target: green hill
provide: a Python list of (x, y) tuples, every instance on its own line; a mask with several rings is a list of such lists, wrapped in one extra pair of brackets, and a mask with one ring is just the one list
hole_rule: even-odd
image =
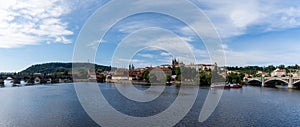
[(20, 72), (21, 73), (35, 73), (52, 74), (56, 73), (59, 74), (68, 73), (72, 71), (72, 67), (77, 68), (90, 68), (90, 70), (93, 70), (93, 67), (95, 67), (95, 71), (97, 72), (110, 71), (111, 69), (111, 67), (109, 66), (105, 66), (89, 63), (73, 63), (75, 64), (69, 63), (46, 63), (42, 64), (39, 64), (33, 65), (26, 69)]

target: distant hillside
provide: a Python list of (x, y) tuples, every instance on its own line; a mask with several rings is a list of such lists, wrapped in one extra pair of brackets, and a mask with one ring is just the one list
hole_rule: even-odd
[[(70, 73), (72, 70), (72, 63), (46, 63), (44, 64), (39, 64), (33, 65), (26, 69), (20, 72), (21, 73), (40, 73), (51, 74), (56, 73), (61, 74)], [(76, 68), (91, 68), (95, 66), (95, 71), (97, 72), (110, 71), (111, 67), (107, 66), (105, 66), (89, 63), (75, 63), (74, 66)]]

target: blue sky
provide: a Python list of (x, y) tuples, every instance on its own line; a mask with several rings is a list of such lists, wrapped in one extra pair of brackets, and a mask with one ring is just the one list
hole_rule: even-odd
[[(300, 64), (299, 53), (300, 55), (300, 2), (292, 0), (282, 1), (278, 0), (266, 1), (253, 0), (251, 1), (227, 0), (223, 1), (189, 0), (204, 12), (215, 27), (223, 43), (222, 46), (226, 54), (226, 64), (234, 66), (261, 65), (263, 66), (271, 64), (277, 65), (282, 64), (291, 65)], [(20, 71), (28, 67), (32, 64), (50, 62), (68, 62), (72, 61), (74, 48), (79, 32), (89, 18), (98, 8), (102, 7), (109, 1), (101, 0), (50, 0), (46, 1), (34, 0), (2, 0), (0, 3), (0, 72), (9, 72)], [(127, 63), (132, 63), (139, 67), (164, 64), (168, 64), (173, 57), (178, 58), (186, 63), (211, 63), (208, 52), (206, 50), (205, 46), (199, 37), (181, 21), (173, 17), (157, 13), (140, 13), (123, 19), (113, 26), (106, 34), (98, 47), (98, 43), (86, 43), (87, 46), (98, 50), (95, 61), (99, 64), (107, 65), (111, 65), (113, 60), (113, 65), (123, 67), (127, 66)], [(142, 6), (150, 3), (140, 1), (136, 1), (137, 6)], [(173, 4), (163, 1), (156, 1), (156, 5), (169, 4)], [(193, 56), (188, 55), (191, 49), (198, 61), (193, 61)], [(107, 15), (115, 15), (113, 11)], [(182, 9), (183, 13), (188, 11)], [(132, 48), (138, 50), (133, 52)], [(111, 18), (107, 16), (103, 18)], [(118, 58), (124, 56), (124, 58)]]

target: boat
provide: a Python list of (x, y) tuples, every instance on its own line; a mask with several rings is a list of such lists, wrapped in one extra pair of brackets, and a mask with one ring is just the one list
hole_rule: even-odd
[(227, 84), (227, 86), (226, 84), (224, 88), (241, 88), (243, 87), (239, 84)]
[(214, 88), (225, 88), (226, 85), (225, 85), (221, 83), (219, 84), (213, 84), (209, 87)]
[(14, 83), (14, 80), (10, 77), (6, 77), (8, 78), (4, 80), (4, 86), (7, 87), (12, 87)]
[(211, 88), (223, 88), (227, 89), (232, 88), (242, 88), (242, 86), (238, 84), (225, 84), (227, 85), (221, 84), (213, 84), (212, 83)]

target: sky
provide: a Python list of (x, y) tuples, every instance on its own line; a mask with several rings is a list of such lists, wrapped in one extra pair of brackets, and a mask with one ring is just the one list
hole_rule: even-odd
[[(218, 34), (221, 41), (220, 48), (215, 50), (221, 50), (225, 53), (226, 65), (231, 66), (244, 66), (253, 65), (266, 66), (271, 64), (276, 65), (284, 64), (289, 65), (300, 64), (300, 1), (290, 0), (283, 1), (277, 0), (268, 1), (254, 0), (245, 1), (235, 0), (212, 1), (202, 0), (188, 0), (189, 3), (194, 5), (205, 14), (206, 18), (210, 21), (210, 25), (202, 24), (202, 18), (194, 14), (193, 10), (177, 6), (179, 0), (170, 2), (166, 1), (158, 1), (152, 2), (140, 0), (141, 1), (132, 1), (133, 6), (118, 8), (105, 13), (107, 14), (99, 17), (108, 20), (122, 12), (130, 11), (130, 8), (144, 8), (148, 5), (157, 6), (173, 6), (174, 11), (178, 12), (193, 20), (192, 24), (188, 24), (175, 17), (160, 13), (143, 12), (128, 16), (118, 20), (118, 22), (114, 23), (102, 38), (99, 35), (99, 40), (86, 42), (86, 46), (96, 51), (96, 57), (91, 59), (87, 58), (86, 61), (94, 61), (98, 64), (126, 67), (131, 63), (138, 67), (153, 66), (171, 63), (171, 59), (176, 58), (185, 63), (215, 63), (210, 59), (211, 54), (207, 50), (207, 45), (202, 39), (211, 35), (207, 27), (212, 25)], [(86, 24), (95, 13), (105, 7), (113, 1), (106, 0), (49, 0), (45, 1), (37, 0), (0, 0), (0, 72), (18, 72), (34, 64), (50, 62), (69, 62), (73, 61), (74, 50), (79, 36)], [(102, 26), (100, 21), (90, 22), (96, 26), (90, 28), (91, 32), (95, 29), (100, 30)], [(202, 30), (200, 38), (196, 33), (194, 29)], [(198, 28), (189, 28), (193, 26)]]

